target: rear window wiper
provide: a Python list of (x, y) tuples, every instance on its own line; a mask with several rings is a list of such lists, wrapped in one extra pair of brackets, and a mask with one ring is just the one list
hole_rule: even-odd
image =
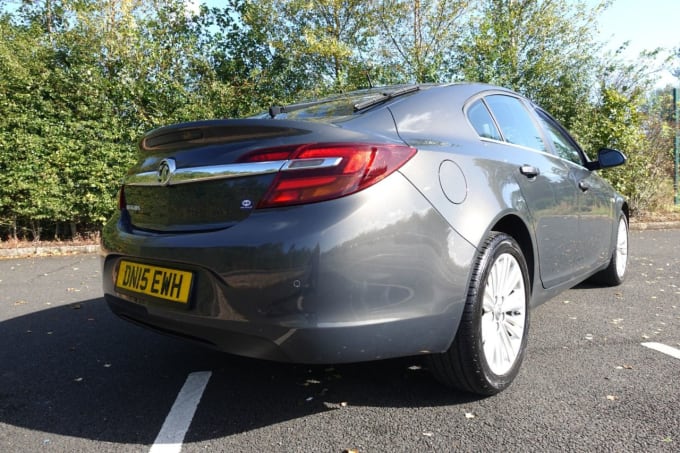
[(403, 95), (417, 91), (421, 88), (417, 85), (402, 88), (394, 91), (381, 93), (381, 97), (377, 97), (358, 103), (354, 105), (354, 112), (357, 112), (373, 106), (387, 101)]
[[(364, 101), (358, 102), (352, 106), (353, 112), (357, 112), (395, 98), (400, 96), (420, 90), (420, 86), (417, 85), (413, 86), (409, 86), (394, 90), (378, 93), (374, 96)], [(277, 105), (269, 107), (269, 116), (273, 119), (280, 114), (289, 113), (300, 110), (303, 110), (324, 104), (337, 101), (342, 98), (327, 98), (319, 100), (289, 105)]]

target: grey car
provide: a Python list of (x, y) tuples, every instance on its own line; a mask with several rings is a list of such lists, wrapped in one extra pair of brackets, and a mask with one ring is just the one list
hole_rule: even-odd
[(625, 277), (628, 248), (628, 204), (597, 172), (626, 162), (618, 150), (604, 149), (591, 161), (571, 136), (547, 112), (512, 91), (482, 84), (400, 86), (351, 92), (304, 103), (276, 106), (258, 117), (185, 123), (153, 130), (141, 138), (139, 162), (129, 172), (120, 191), (119, 210), (104, 229), (102, 240), (105, 298), (113, 313), (142, 326), (193, 340), (233, 354), (273, 360), (315, 364), (366, 361), (422, 354), (436, 379), (462, 391), (488, 395), (504, 390), (517, 375), (526, 346), (531, 308), (588, 278), (610, 285), (620, 284)]

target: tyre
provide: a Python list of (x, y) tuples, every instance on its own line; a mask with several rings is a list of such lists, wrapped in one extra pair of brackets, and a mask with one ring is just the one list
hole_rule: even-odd
[(530, 289), (529, 276), (525, 258), (517, 242), (509, 235), (493, 231), (486, 241), (475, 263), (461, 322), (454, 340), (449, 349), (443, 353), (429, 356), (429, 366), (434, 376), (444, 384), (463, 391), (484, 395), (493, 395), (507, 388), (517, 375), (525, 353), (529, 323), (529, 309)]
[(608, 267), (593, 276), (590, 281), (609, 286), (615, 286), (619, 285), (624, 281), (627, 269), (628, 253), (628, 220), (622, 212), (619, 216), (617, 231), (616, 244), (611, 257)]

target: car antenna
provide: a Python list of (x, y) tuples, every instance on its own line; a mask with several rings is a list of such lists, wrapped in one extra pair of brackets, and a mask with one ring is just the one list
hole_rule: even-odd
[(370, 77), (370, 72), (367, 68), (367, 70), (365, 70), (365, 74), (368, 82), (369, 88), (374, 88), (372, 81)]

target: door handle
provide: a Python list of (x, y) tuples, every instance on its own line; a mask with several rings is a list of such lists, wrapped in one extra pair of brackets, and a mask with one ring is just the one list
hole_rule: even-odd
[(578, 186), (583, 192), (587, 192), (590, 188), (589, 184), (584, 180), (580, 180), (582, 181), (579, 181)]
[(533, 178), (537, 177), (540, 173), (539, 169), (533, 166), (525, 164), (520, 167), (520, 173), (529, 178)]

